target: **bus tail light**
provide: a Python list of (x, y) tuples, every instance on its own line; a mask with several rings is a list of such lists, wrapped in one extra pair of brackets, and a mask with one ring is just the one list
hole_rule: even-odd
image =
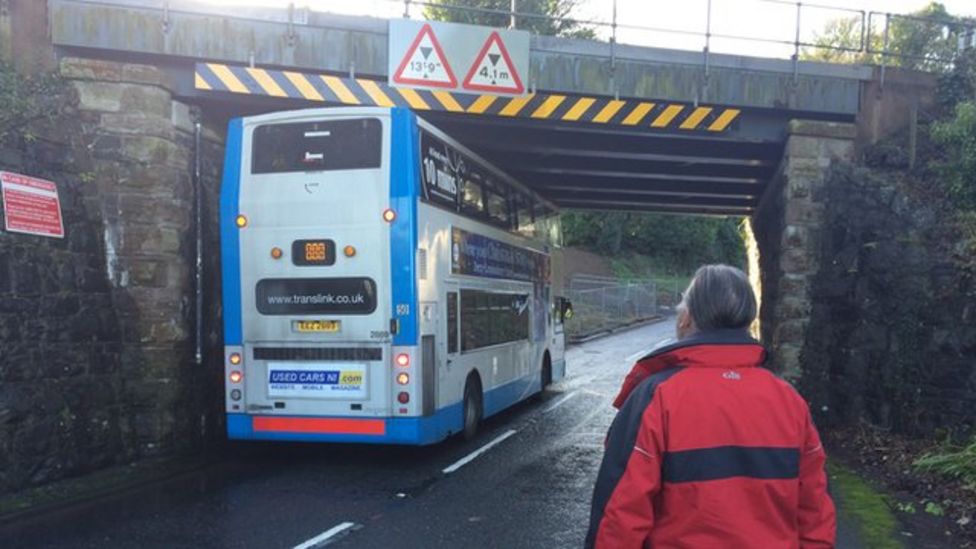
[(410, 396), (409, 393), (404, 391), (405, 392), (400, 392), (397, 397), (398, 402), (402, 404), (408, 404), (410, 400)]
[(406, 385), (408, 384), (410, 379), (409, 375), (405, 372), (401, 372), (396, 376), (396, 380), (399, 385)]
[(395, 362), (397, 366), (407, 368), (410, 364), (410, 356), (406, 353), (398, 353), (395, 358)]
[(388, 223), (392, 223), (397, 217), (396, 212), (392, 209), (388, 208), (382, 213), (383, 220)]
[(237, 366), (235, 365), (240, 365), (242, 362), (242, 357), (240, 354), (235, 352), (230, 354), (228, 359), (230, 363), (231, 364)]
[(229, 378), (232, 383), (240, 383), (243, 377), (243, 372), (236, 370), (230, 372)]

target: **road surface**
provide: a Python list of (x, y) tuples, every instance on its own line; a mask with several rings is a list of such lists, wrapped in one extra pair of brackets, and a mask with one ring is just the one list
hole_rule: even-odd
[(673, 336), (673, 324), (668, 320), (573, 347), (567, 353), (568, 375), (540, 400), (528, 402), (487, 421), (478, 439), (468, 443), (455, 439), (427, 448), (244, 443), (231, 446), (224, 461), (206, 471), (157, 485), (108, 501), (38, 520), (4, 536), (15, 547), (276, 548), (329, 546), (343, 548), (580, 548), (586, 530), (592, 486), (602, 454), (604, 436), (615, 412), (609, 404), (634, 359), (663, 339)]

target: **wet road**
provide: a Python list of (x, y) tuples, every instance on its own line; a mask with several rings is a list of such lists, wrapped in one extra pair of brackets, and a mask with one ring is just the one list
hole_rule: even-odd
[(530, 401), (487, 421), (477, 439), (468, 443), (455, 439), (427, 448), (406, 447), (244, 444), (232, 446), (225, 461), (198, 474), (191, 475), (87, 508), (27, 525), (4, 537), (16, 547), (238, 547), (281, 548), (300, 546), (438, 548), (557, 548), (581, 546), (587, 525), (592, 484), (602, 455), (604, 434), (615, 413), (609, 404), (635, 357), (673, 334), (673, 323), (668, 321), (614, 335), (568, 349), (568, 375), (540, 400)]

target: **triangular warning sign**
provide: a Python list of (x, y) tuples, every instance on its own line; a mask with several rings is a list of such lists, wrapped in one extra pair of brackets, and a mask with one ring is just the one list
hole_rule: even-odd
[(497, 30), (491, 34), (473, 63), (463, 83), (464, 89), (498, 93), (519, 94), (524, 93), (524, 87), (518, 73)]
[(400, 84), (433, 87), (456, 88), (457, 80), (437, 39), (430, 24), (425, 24), (409, 48), (393, 77), (393, 83)]

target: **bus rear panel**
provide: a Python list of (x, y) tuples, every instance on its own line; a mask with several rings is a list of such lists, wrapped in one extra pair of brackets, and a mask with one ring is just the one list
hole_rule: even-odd
[[(427, 444), (439, 441), (463, 428), (460, 397), (444, 394), (446, 337), (435, 340), (434, 331), (448, 333), (441, 320), (453, 316), (446, 303), (434, 302), (443, 288), (425, 285), (425, 302), (419, 298), (417, 263), (418, 248), (449, 261), (450, 244), (418, 243), (420, 180), (418, 125), (415, 115), (402, 109), (347, 108), (294, 111), (233, 120), (229, 127), (221, 201), (221, 222), (225, 333), (225, 375), (228, 437), (240, 439)], [(519, 386), (518, 394), (496, 405), (506, 388), (485, 386), (485, 412), (494, 412), (542, 388), (524, 371), (519, 384), (505, 383), (508, 392)], [(541, 359), (525, 343), (521, 370)], [(458, 291), (458, 285), (440, 277), (441, 282)]]

